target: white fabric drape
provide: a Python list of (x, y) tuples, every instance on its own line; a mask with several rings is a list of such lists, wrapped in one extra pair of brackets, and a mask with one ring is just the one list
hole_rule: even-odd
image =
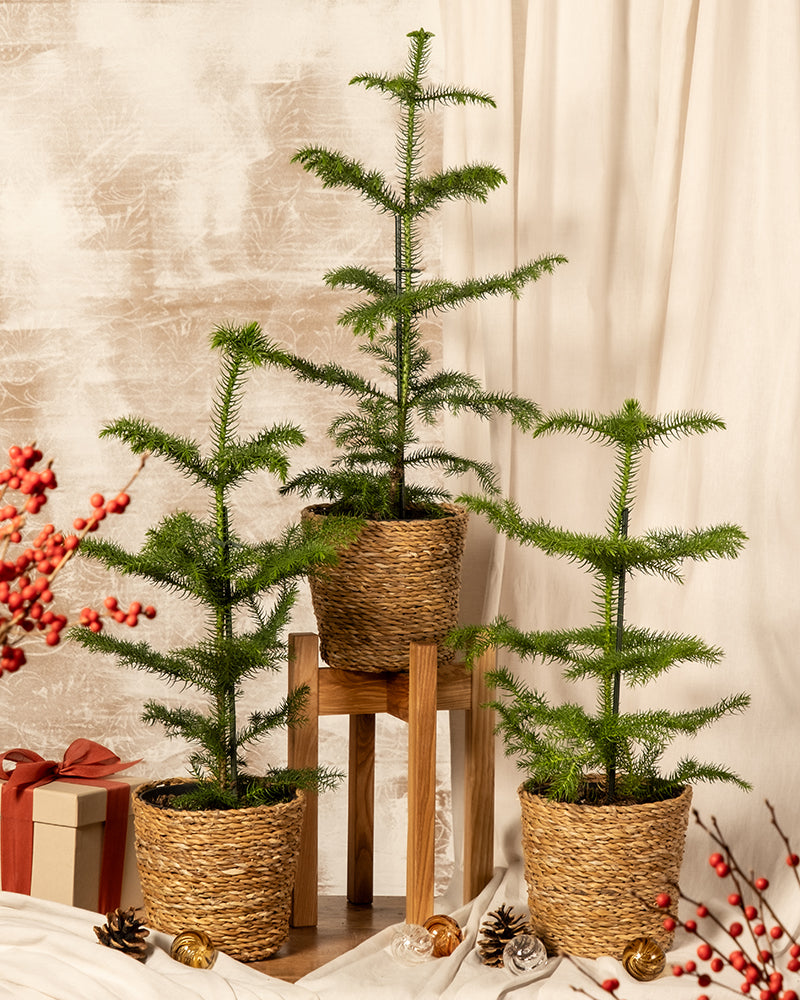
[[(796, 569), (800, 535), (795, 512), (800, 470), (795, 428), (800, 410), (800, 185), (800, 5), (794, 0), (597, 0), (505, 0), (490, 4), (441, 0), (447, 79), (485, 90), (496, 97), (499, 109), (451, 112), (444, 133), (445, 164), (484, 159), (505, 169), (510, 184), (486, 205), (448, 208), (444, 234), (444, 274), (455, 275), (502, 270), (545, 252), (564, 252), (570, 262), (528, 290), (517, 305), (489, 303), (444, 320), (445, 363), (477, 371), (494, 388), (515, 389), (549, 409), (612, 410), (633, 395), (652, 413), (689, 408), (716, 411), (728, 430), (659, 449), (645, 462), (631, 531), (672, 524), (741, 523), (751, 538), (740, 559), (687, 568), (684, 587), (638, 578), (629, 585), (628, 620), (701, 636), (727, 651), (716, 668), (679, 667), (652, 690), (629, 694), (627, 704), (693, 707), (742, 689), (753, 695), (750, 711), (713, 727), (679, 752), (726, 763), (754, 784), (749, 796), (729, 786), (699, 786), (693, 803), (704, 816), (715, 813), (731, 838), (765, 866), (783, 866), (781, 846), (770, 830), (763, 799), (774, 801), (788, 831), (798, 827), (797, 775), (792, 748), (799, 702), (794, 632), (800, 589)], [(468, 542), (463, 618), (476, 622), (503, 612), (524, 629), (586, 623), (592, 615), (591, 592), (580, 570), (496, 538), (478, 523)], [(580, 530), (602, 529), (609, 483), (608, 452), (588, 442), (563, 438), (536, 442), (503, 426), (482, 429), (482, 454), (498, 464), (504, 489), (529, 513)], [(516, 789), (520, 776), (498, 747), (498, 859), (517, 856)], [(593, 696), (562, 684), (554, 667), (524, 664), (519, 671), (555, 698)], [(689, 880), (705, 878), (706, 839), (693, 828), (684, 872)], [(473, 444), (477, 432), (460, 418), (445, 424), (449, 446)]]

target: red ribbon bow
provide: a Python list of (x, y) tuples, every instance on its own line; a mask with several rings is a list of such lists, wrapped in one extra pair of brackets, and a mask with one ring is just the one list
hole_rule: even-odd
[[(22, 749), (9, 750), (0, 757), (0, 779), (2, 786), (0, 805), (0, 863), (3, 890), (30, 894), (33, 852), (33, 789), (57, 779), (77, 783), (98, 785), (107, 789), (107, 809), (101, 866), (98, 912), (106, 914), (120, 905), (124, 857), (127, 834), (129, 788), (125, 783), (103, 780), (106, 776), (132, 766), (140, 761), (124, 762), (106, 747), (86, 739), (78, 739), (68, 747), (61, 762), (45, 759), (33, 751)], [(16, 762), (16, 767), (11, 771), (6, 770), (5, 761)]]

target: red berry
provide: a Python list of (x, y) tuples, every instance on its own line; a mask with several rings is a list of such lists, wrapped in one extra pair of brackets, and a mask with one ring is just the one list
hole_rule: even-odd
[(698, 917), (705, 918), (708, 914), (708, 908), (703, 904), (698, 905), (696, 911)]
[(741, 896), (737, 893), (731, 893), (728, 897), (728, 902), (731, 906), (738, 907), (741, 905), (742, 901)]
[(105, 503), (105, 499), (102, 494), (98, 493), (94, 493), (90, 498), (90, 503), (92, 507), (97, 508), (102, 508)]
[(741, 972), (745, 967), (747, 963), (743, 952), (739, 951), (734, 951), (729, 956), (729, 960), (732, 967), (737, 971)]
[(755, 906), (749, 905), (745, 907), (744, 912), (746, 917), (750, 922), (756, 918), (758, 912)]
[(800, 961), (796, 958), (790, 958), (787, 962), (787, 969), (792, 972), (800, 971)]
[(155, 618), (157, 613), (155, 608), (152, 606), (146, 606), (143, 612), (146, 618), (151, 619)]
[(87, 525), (86, 519), (81, 518), (76, 518), (73, 522), (73, 526), (75, 530), (79, 532), (84, 531)]
[(46, 635), (45, 640), (46, 644), (50, 646), (55, 646), (59, 644), (60, 640), (60, 636), (58, 631), (51, 631)]
[(697, 928), (697, 922), (691, 919), (689, 919), (684, 922), (684, 927), (688, 932), (692, 933), (696, 932)]
[(793, 853), (786, 857), (786, 864), (792, 867), (797, 867), (800, 863), (800, 857), (797, 853)]
[(728, 929), (731, 936), (735, 938), (741, 935), (743, 931), (743, 927), (741, 923), (737, 922), (732, 922)]
[(781, 938), (783, 934), (783, 929), (778, 926), (771, 927), (769, 932), (771, 937), (775, 940), (777, 940)]
[(706, 974), (702, 974), (697, 977), (697, 981), (698, 985), (704, 988), (711, 984), (711, 977)]
[(607, 992), (612, 993), (619, 988), (619, 982), (616, 978), (611, 978), (603, 981), (601, 985), (603, 990)]
[(790, 948), (790, 955), (795, 958), (800, 958), (800, 944), (794, 943)]
[(669, 907), (672, 901), (670, 895), (665, 892), (661, 892), (656, 896), (655, 905), (660, 908), (664, 909)]
[(721, 972), (724, 967), (724, 963), (721, 958), (716, 957), (710, 962), (710, 967), (713, 972), (717, 973)]
[(130, 605), (128, 611), (129, 615), (139, 615), (142, 611), (142, 607), (141, 603), (137, 601), (133, 601)]
[(753, 932), (756, 937), (762, 936), (766, 933), (766, 929), (764, 923), (758, 923), (753, 926)]
[(670, 917), (665, 917), (662, 922), (664, 929), (670, 932), (674, 930), (676, 926), (676, 922), (674, 918)]
[(694, 973), (697, 967), (696, 963), (692, 960), (687, 960), (684, 964), (683, 968), (685, 972), (690, 973)]
[(709, 862), (710, 866), (716, 868), (717, 865), (721, 863), (724, 859), (723, 855), (717, 852), (714, 853), (709, 856)]
[(115, 501), (119, 508), (124, 511), (125, 508), (129, 505), (130, 501), (130, 497), (127, 493), (123, 492), (118, 494)]
[(730, 870), (728, 864), (723, 861), (716, 865), (715, 869), (717, 874), (720, 878), (724, 878), (729, 874)]
[(109, 596), (105, 599), (104, 604), (107, 609), (112, 612), (116, 610), (118, 606), (118, 602), (116, 597), (112, 596)]
[(703, 941), (697, 948), (696, 952), (699, 958), (703, 961), (708, 961), (713, 954), (711, 946), (707, 943)]
[(125, 624), (130, 627), (136, 627), (138, 624), (138, 619), (137, 615), (133, 614), (128, 614), (125, 619)]
[(684, 974), (684, 970), (682, 966), (678, 965), (674, 965), (672, 968), (672, 972), (673, 976), (678, 977), (682, 976)]
[(769, 879), (762, 877), (756, 879), (754, 884), (756, 889), (760, 892), (766, 890), (769, 886)]

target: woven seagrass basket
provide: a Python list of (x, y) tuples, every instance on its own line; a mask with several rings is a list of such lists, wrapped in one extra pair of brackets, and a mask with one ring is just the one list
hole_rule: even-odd
[[(399, 521), (367, 521), (357, 539), (340, 552), (337, 564), (310, 576), (309, 581), (320, 640), (321, 657), (331, 667), (368, 672), (408, 670), (410, 641), (439, 643), (439, 662), (453, 660), (454, 652), (441, 646), (442, 639), (457, 625), (462, 563), (468, 517), (466, 510), (452, 505), (442, 505), (450, 516)], [(310, 523), (325, 516), (325, 505), (304, 508), (300, 518)]]
[(620, 960), (626, 945), (637, 936), (651, 936), (667, 951), (674, 935), (664, 929), (662, 922), (667, 911), (654, 909), (654, 900), (661, 891), (672, 895), (672, 916), (677, 915), (678, 887), (692, 792), (688, 785), (679, 796), (659, 802), (625, 805), (598, 805), (555, 802), (527, 791), (521, 786), (518, 791), (522, 810), (522, 838), (529, 906), (534, 931), (552, 954), (563, 952), (587, 958), (609, 955)]
[(159, 807), (141, 798), (148, 790), (187, 783), (185, 778), (141, 785), (133, 795), (136, 855), (148, 922), (151, 927), (174, 935), (191, 927), (207, 932), (215, 947), (242, 961), (257, 961), (274, 954), (288, 935), (291, 904), (306, 797), (300, 790), (291, 802), (227, 810), (191, 811)]

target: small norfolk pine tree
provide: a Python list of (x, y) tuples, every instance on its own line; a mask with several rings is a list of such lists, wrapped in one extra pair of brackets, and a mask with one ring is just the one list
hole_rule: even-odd
[(331, 501), (333, 512), (381, 520), (434, 515), (441, 512), (438, 503), (451, 497), (446, 489), (418, 484), (410, 477), (426, 467), (450, 476), (473, 472), (485, 491), (497, 492), (492, 466), (460, 456), (443, 448), (419, 446), (419, 428), (433, 423), (443, 411), (473, 413), (484, 419), (503, 413), (522, 429), (530, 429), (539, 411), (534, 403), (510, 393), (487, 392), (472, 374), (435, 369), (421, 338), (420, 320), (489, 296), (519, 296), (524, 288), (565, 260), (559, 255), (545, 255), (502, 273), (456, 282), (437, 277), (423, 278), (422, 220), (452, 199), (485, 202), (489, 193), (507, 180), (496, 166), (475, 163), (423, 175), (424, 113), (444, 105), (496, 106), (491, 96), (458, 87), (429, 85), (424, 82), (433, 35), (421, 29), (411, 33), (407, 67), (399, 74), (363, 74), (349, 81), (380, 92), (400, 109), (396, 135), (397, 176), (394, 181), (343, 153), (312, 145), (299, 150), (293, 159), (322, 181), (323, 186), (351, 189), (387, 218), (394, 249), (394, 273), (387, 275), (368, 267), (347, 264), (324, 275), (328, 287), (351, 289), (362, 297), (338, 319), (361, 339), (359, 348), (374, 367), (375, 376), (362, 375), (335, 362), (318, 364), (275, 347), (271, 356), (274, 363), (292, 371), (298, 378), (333, 389), (356, 403), (352, 409), (334, 418), (328, 432), (339, 451), (329, 468), (312, 468), (292, 478), (283, 489)]
[(234, 490), (261, 470), (284, 481), (289, 470), (287, 451), (305, 440), (299, 427), (286, 423), (262, 429), (246, 439), (238, 436), (238, 416), (245, 379), (252, 368), (266, 364), (268, 346), (257, 323), (242, 327), (219, 327), (210, 341), (220, 356), (220, 371), (212, 414), (210, 454), (203, 456), (198, 442), (173, 435), (137, 417), (120, 418), (104, 428), (100, 435), (119, 438), (136, 454), (148, 453), (163, 458), (209, 494), (208, 516), (204, 519), (182, 510), (168, 515), (150, 530), (139, 552), (129, 552), (112, 542), (87, 538), (81, 552), (120, 574), (135, 576), (184, 597), (205, 613), (205, 632), (195, 644), (161, 653), (145, 642), (135, 642), (78, 627), (70, 635), (89, 650), (114, 655), (122, 665), (144, 670), (207, 696), (207, 712), (147, 702), (143, 716), (145, 722), (163, 725), (169, 737), (184, 737), (193, 748), (188, 764), (198, 781), (196, 789), (173, 801), (178, 808), (209, 809), (259, 805), (290, 798), (296, 788), (326, 788), (340, 776), (327, 769), (297, 771), (276, 767), (258, 777), (245, 773), (244, 750), (279, 727), (301, 724), (308, 690), (296, 689), (275, 709), (253, 711), (244, 721), (238, 717), (242, 682), (266, 669), (277, 670), (287, 661), (284, 635), (297, 594), (297, 582), (308, 570), (334, 561), (336, 548), (352, 534), (352, 525), (333, 518), (316, 533), (298, 525), (288, 526), (277, 539), (250, 543), (235, 533), (231, 521), (230, 497)]
[(509, 649), (521, 657), (559, 664), (568, 681), (592, 680), (596, 691), (596, 712), (587, 712), (575, 702), (554, 705), (504, 667), (494, 671), (488, 680), (505, 696), (493, 702), (508, 752), (527, 776), (526, 789), (561, 801), (582, 801), (596, 787), (585, 779), (599, 774), (603, 802), (631, 801), (644, 802), (673, 796), (683, 785), (698, 781), (731, 781), (746, 789), (747, 784), (727, 768), (684, 757), (667, 775), (658, 768), (665, 749), (679, 736), (690, 736), (727, 714), (743, 710), (750, 703), (747, 694), (735, 694), (707, 707), (679, 712), (664, 708), (649, 711), (625, 712), (621, 691), (644, 685), (681, 663), (715, 664), (723, 652), (692, 635), (659, 632), (625, 623), (625, 591), (627, 579), (640, 572), (679, 581), (682, 562), (736, 557), (747, 538), (741, 528), (730, 523), (684, 531), (677, 527), (631, 536), (627, 530), (635, 496), (637, 471), (642, 452), (660, 442), (725, 426), (715, 415), (688, 411), (653, 418), (631, 399), (620, 411), (607, 415), (561, 411), (541, 419), (533, 436), (563, 431), (606, 444), (615, 450), (615, 475), (604, 535), (576, 533), (537, 519), (526, 519), (514, 501), (472, 496), (458, 498), (472, 511), (483, 514), (495, 528), (511, 539), (579, 564), (594, 576), (596, 617), (591, 625), (555, 631), (523, 631), (502, 617), (487, 627), (467, 626), (450, 635), (450, 642), (466, 648), (469, 660), (490, 646)]

